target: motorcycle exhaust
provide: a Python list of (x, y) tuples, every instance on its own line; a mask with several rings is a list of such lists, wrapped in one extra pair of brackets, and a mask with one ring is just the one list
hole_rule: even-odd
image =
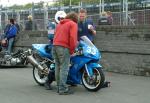
[(44, 70), (44, 68), (36, 61), (32, 55), (28, 56), (27, 57), (28, 61), (34, 66), (39, 69), (42, 70)]

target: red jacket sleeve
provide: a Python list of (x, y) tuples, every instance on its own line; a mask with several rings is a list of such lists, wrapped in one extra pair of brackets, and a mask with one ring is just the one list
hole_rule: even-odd
[(71, 25), (70, 30), (70, 41), (69, 39), (70, 45), (70, 54), (73, 54), (77, 45), (77, 33), (78, 29), (77, 24), (73, 22)]

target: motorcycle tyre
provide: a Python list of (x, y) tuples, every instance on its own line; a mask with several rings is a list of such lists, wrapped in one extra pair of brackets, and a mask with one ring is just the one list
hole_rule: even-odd
[(100, 78), (101, 78), (100, 82), (98, 86), (94, 88), (89, 88), (85, 83), (83, 79), (85, 78), (83, 77), (85, 72), (86, 71), (83, 72), (82, 77), (82, 83), (83, 85), (88, 91), (95, 92), (101, 89), (101, 88), (104, 84), (105, 78), (104, 74), (101, 68), (95, 68), (99, 73), (100, 74)]
[[(36, 83), (41, 86), (45, 86), (44, 85), (47, 79), (47, 77), (45, 77), (45, 81), (44, 82), (40, 82), (39, 79), (38, 81), (35, 75), (35, 70), (38, 68), (34, 67), (33, 68), (33, 77)], [(39, 78), (40, 78), (40, 77), (39, 76)]]

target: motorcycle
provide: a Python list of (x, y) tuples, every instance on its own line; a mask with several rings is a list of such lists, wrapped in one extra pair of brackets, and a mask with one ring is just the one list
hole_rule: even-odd
[[(80, 41), (75, 53), (71, 56), (70, 61), (70, 67), (67, 82), (67, 84), (82, 84), (87, 90), (92, 91), (98, 91), (103, 85), (104, 84), (105, 78), (104, 74), (102, 70), (102, 66), (99, 64), (98, 63), (99, 59), (101, 58), (99, 50), (95, 47), (93, 43), (85, 36), (83, 36)], [(44, 85), (44, 84), (46, 81), (49, 73), (50, 82), (51, 84), (54, 80), (55, 82), (55, 63), (51, 54), (51, 50), (52, 46), (48, 44), (32, 44), (33, 54), (27, 57), (29, 61), (33, 66), (33, 76), (35, 81), (40, 85)]]
[(28, 63), (26, 57), (26, 52), (29, 50), (25, 51), (23, 49), (19, 49), (17, 52), (9, 54), (4, 50), (2, 50), (6, 47), (7, 43), (6, 40), (4, 44), (4, 41), (3, 36), (5, 35), (0, 35), (0, 66), (3, 67), (25, 67)]
[(0, 66), (3, 67), (14, 67), (12, 66), (18, 67), (22, 67), (27, 66), (28, 63), (26, 57), (26, 52), (28, 51), (24, 51), (21, 49), (19, 50), (15, 53), (8, 54), (4, 51), (1, 51), (0, 54)]

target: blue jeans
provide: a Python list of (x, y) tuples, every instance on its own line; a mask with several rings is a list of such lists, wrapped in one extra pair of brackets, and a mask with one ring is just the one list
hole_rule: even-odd
[(68, 91), (68, 85), (66, 84), (69, 70), (70, 58), (70, 56), (69, 49), (61, 46), (54, 46), (53, 49), (52, 54), (53, 52), (53, 56), (55, 60), (55, 76), (59, 92), (63, 92)]
[(8, 45), (6, 49), (6, 51), (9, 55), (12, 51), (12, 48), (14, 43), (14, 39), (16, 38), (10, 38), (8, 41)]

